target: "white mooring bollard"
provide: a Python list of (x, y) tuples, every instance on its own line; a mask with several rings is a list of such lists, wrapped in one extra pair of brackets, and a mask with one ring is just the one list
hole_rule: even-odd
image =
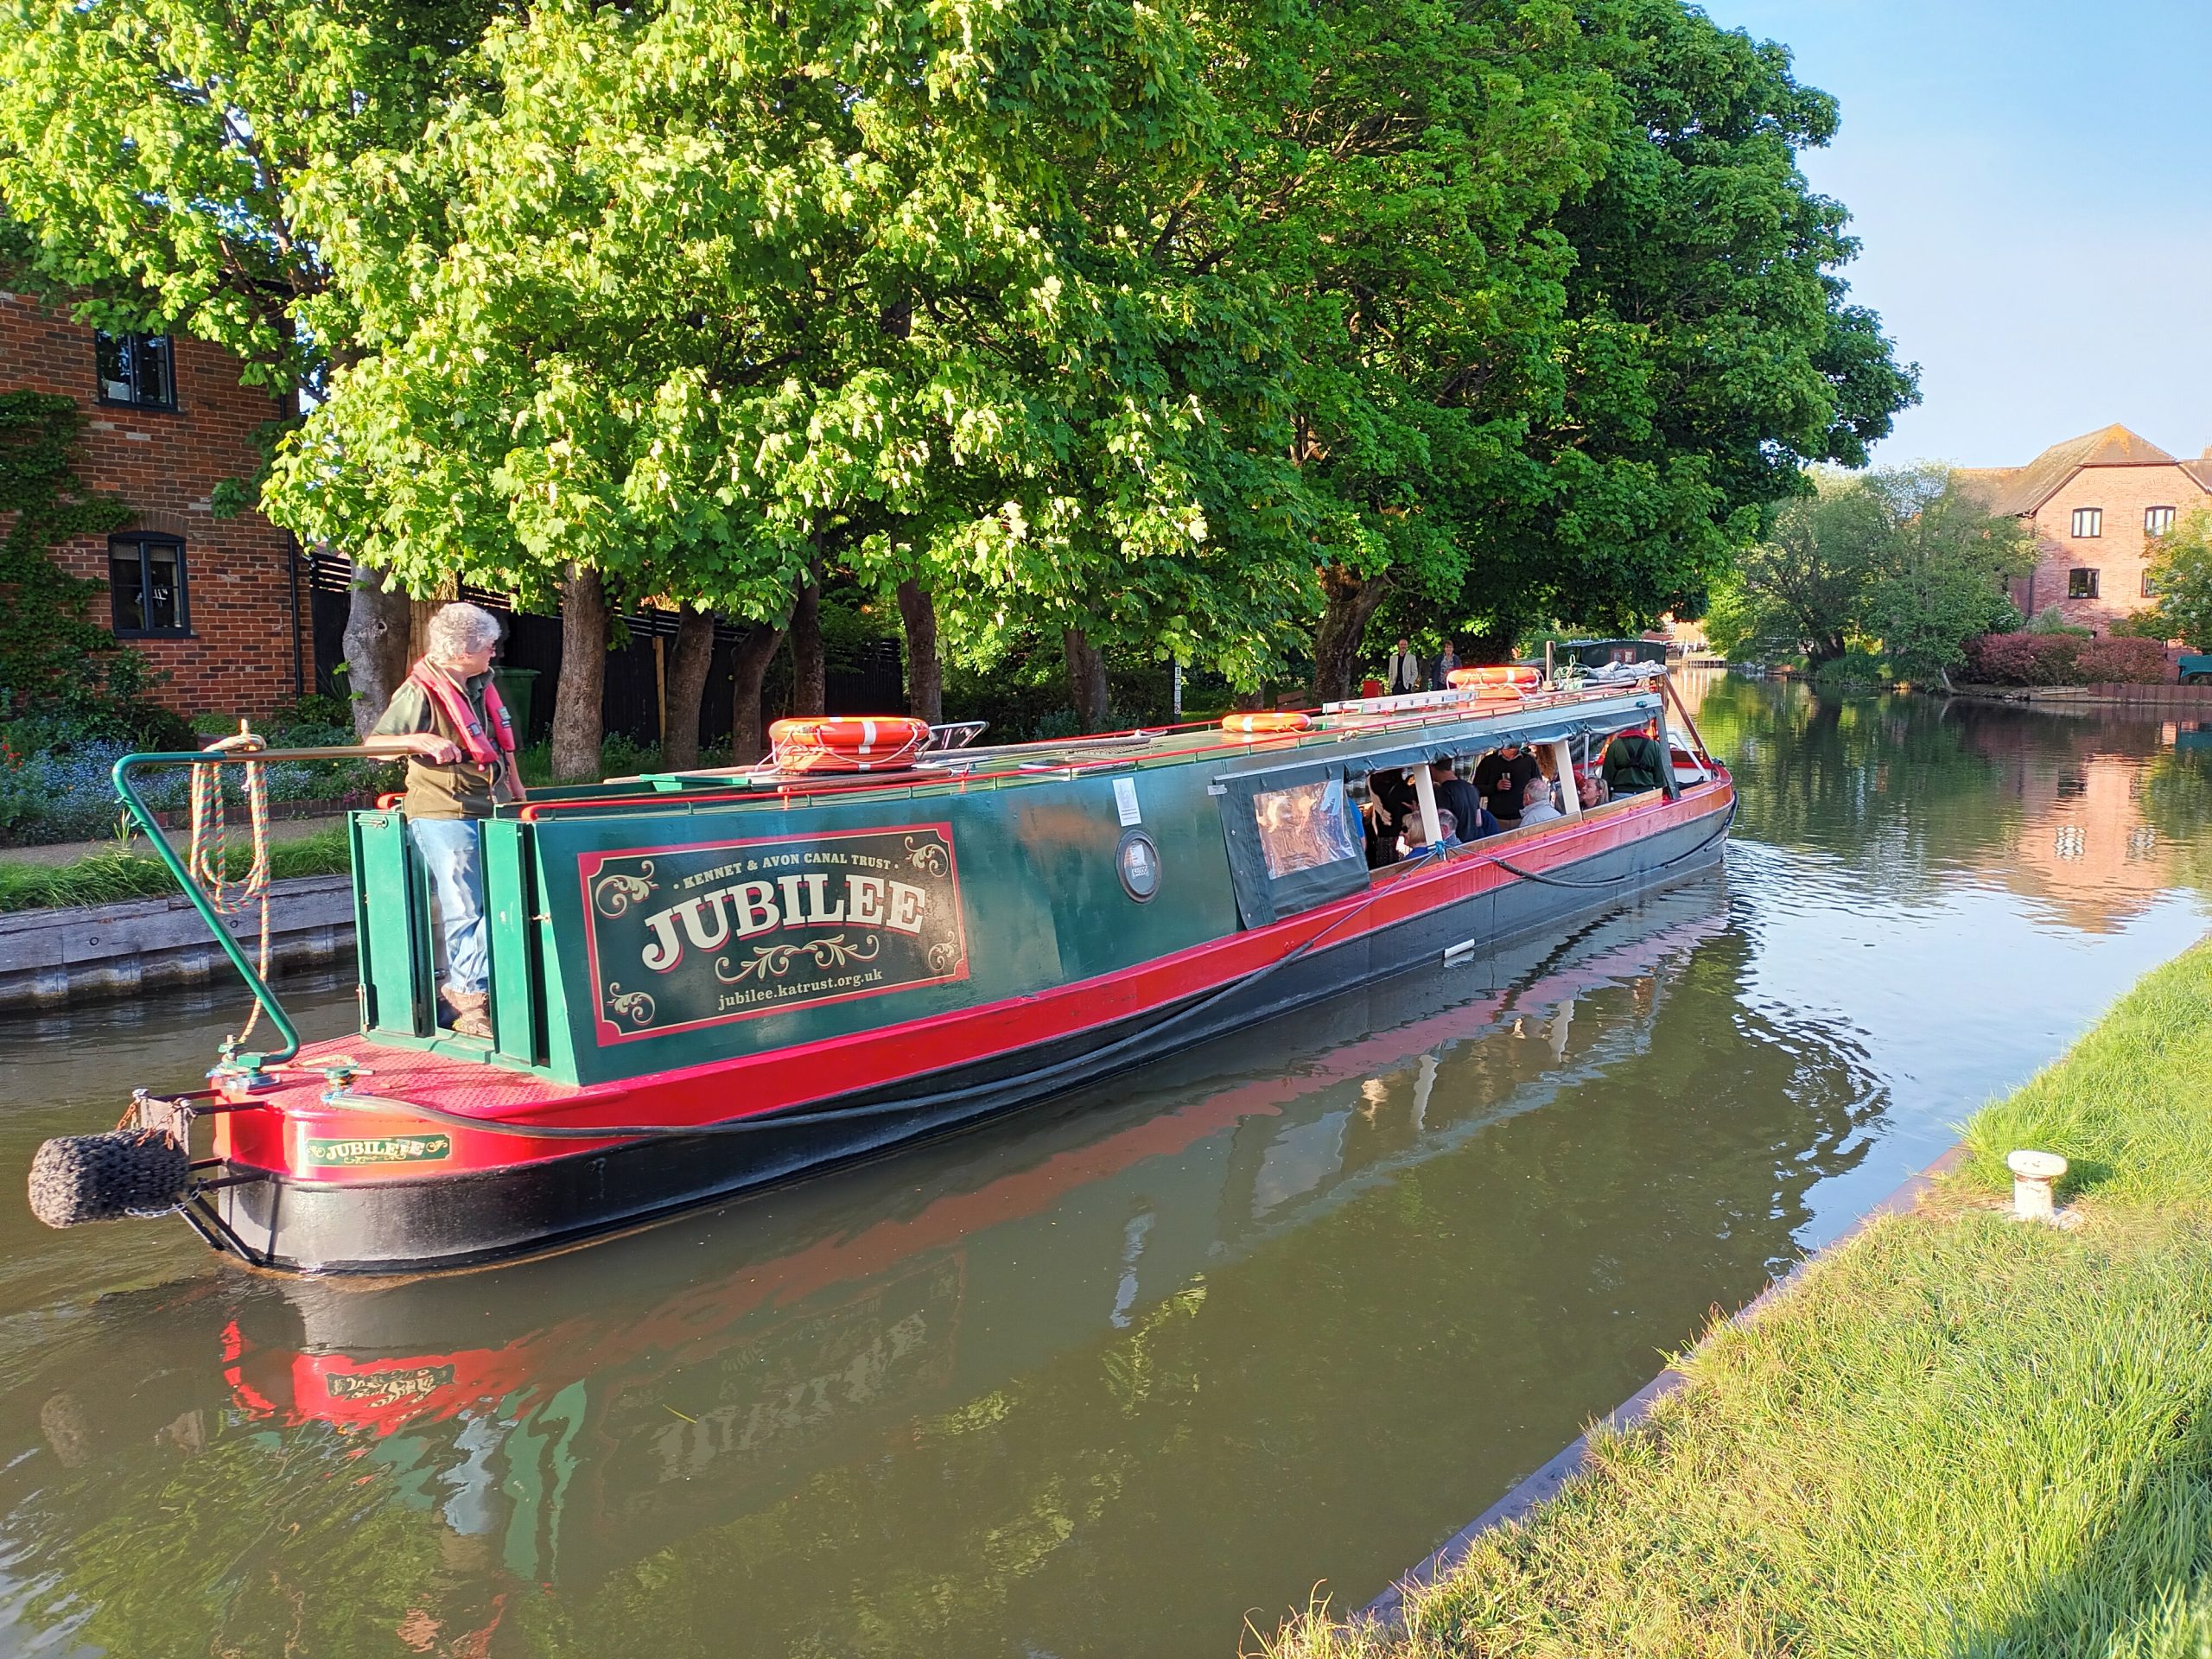
[(2069, 1167), (2066, 1159), (2061, 1155), (2024, 1148), (2008, 1154), (2007, 1164), (2014, 1176), (2013, 1212), (2017, 1218), (2051, 1223), (2057, 1219), (2053, 1196), (2055, 1185)]

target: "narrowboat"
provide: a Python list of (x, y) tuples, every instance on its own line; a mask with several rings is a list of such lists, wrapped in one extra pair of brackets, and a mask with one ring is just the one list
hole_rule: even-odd
[[(395, 804), (351, 815), (360, 1015), (356, 1036), (303, 1046), (277, 998), (165, 839), (131, 780), (156, 766), (227, 767), (350, 752), (270, 750), (125, 757), (118, 788), (240, 970), (282, 1043), (262, 1053), (226, 1046), (205, 1089), (163, 1099), (141, 1090), (120, 1130), (48, 1142), (32, 1169), (32, 1205), (50, 1224), (175, 1212), (213, 1247), (259, 1268), (307, 1274), (389, 1274), (473, 1266), (557, 1249), (1049, 1097), (1394, 974), (1484, 957), (1718, 861), (1734, 810), (1733, 784), (1687, 719), (1673, 732), (1663, 670), (1626, 684), (1562, 689), (1467, 671), (1454, 690), (1067, 741), (950, 748), (876, 741), (876, 721), (817, 745), (790, 744), (754, 768), (652, 776), (534, 795), (483, 823), (481, 859), (491, 943), (490, 1038), (464, 1037), (438, 1026), (433, 906)], [(1561, 780), (1562, 817), (1461, 844), (1442, 828), (1426, 766), (1445, 756), (1465, 765), (1510, 743), (1531, 747)], [(1649, 728), (1673, 759), (1660, 788), (1584, 810), (1571, 781), (1618, 733)], [(1418, 798), (1414, 853), (1373, 868), (1359, 805), (1370, 776), (1408, 775)]]

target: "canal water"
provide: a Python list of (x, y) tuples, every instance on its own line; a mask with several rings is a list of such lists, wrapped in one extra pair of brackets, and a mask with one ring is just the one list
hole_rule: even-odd
[[(1373, 991), (931, 1147), (537, 1264), (366, 1292), (258, 1279), (216, 1262), (175, 1222), (45, 1232), (15, 1202), (0, 1207), (0, 1654), (288, 1656), (1228, 1656), (1318, 1586), (1339, 1605), (1361, 1604), (1661, 1367), (1664, 1357), (1943, 1147), (1963, 1115), (2049, 1060), (2131, 981), (2203, 931), (2212, 766), (2186, 728), (1897, 697), (1824, 701), (1792, 686), (1693, 679), (1703, 732), (1737, 770), (1743, 804), (1726, 868), (1597, 922)], [(231, 995), (188, 1005), (168, 998), (0, 1026), (0, 1166), (22, 1170), (39, 1139), (111, 1119), (135, 1085), (185, 1085), (238, 1007)], [(311, 1036), (346, 1027), (351, 995), (333, 983), (297, 997)]]

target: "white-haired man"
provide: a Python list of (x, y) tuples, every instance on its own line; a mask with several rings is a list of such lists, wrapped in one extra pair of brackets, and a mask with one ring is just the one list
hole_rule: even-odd
[(488, 1038), (488, 948), (484, 919), (477, 824), (491, 815), (494, 803), (520, 801), (524, 794), (514, 759), (515, 733), (492, 681), (491, 665), (502, 632), (497, 617), (474, 605), (454, 603), (442, 606), (428, 622), (425, 652), (372, 729), (368, 747), (409, 760), (402, 810), (415, 848), (433, 880), (443, 926), (443, 997), (452, 1012), (451, 1029), (466, 1035)]

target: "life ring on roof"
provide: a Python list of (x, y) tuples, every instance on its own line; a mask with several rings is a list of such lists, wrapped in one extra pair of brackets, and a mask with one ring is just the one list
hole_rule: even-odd
[(1447, 677), (1448, 684), (1454, 689), (1500, 687), (1534, 690), (1541, 684), (1543, 671), (1532, 665), (1503, 664), (1464, 667), (1451, 671)]
[(1221, 724), (1224, 730), (1233, 734), (1255, 734), (1303, 732), (1311, 728), (1313, 722), (1309, 714), (1294, 711), (1263, 711), (1247, 713), (1232, 713), (1224, 716)]
[(775, 721), (770, 727), (772, 756), (778, 769), (789, 772), (863, 772), (905, 767), (929, 745), (931, 729), (926, 721), (906, 717), (810, 717)]

